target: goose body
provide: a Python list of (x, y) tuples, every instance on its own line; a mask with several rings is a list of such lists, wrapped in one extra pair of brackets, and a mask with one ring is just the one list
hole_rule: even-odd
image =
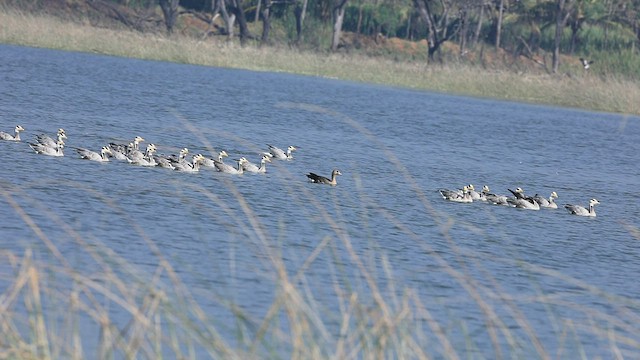
[(258, 166), (245, 160), (242, 165), (244, 171), (255, 173), (266, 173), (266, 162), (271, 162), (271, 158), (264, 154), (261, 160), (260, 166)]
[(457, 190), (442, 189), (438, 190), (444, 199), (450, 201), (464, 203), (469, 203), (473, 202), (467, 186), (464, 186), (462, 190), (463, 191)]
[(547, 198), (540, 196), (536, 194), (533, 198), (538, 202), (541, 208), (545, 208), (556, 209), (559, 207), (555, 201), (558, 197), (557, 192), (553, 191), (550, 196), (551, 197)]
[(473, 201), (478, 201), (480, 200), (485, 201), (486, 199), (487, 198), (483, 196), (482, 193), (475, 191), (475, 188), (473, 184), (470, 184), (467, 186), (469, 194), (471, 197)]
[(76, 151), (80, 156), (83, 159), (100, 162), (109, 162), (108, 154), (111, 154), (111, 150), (108, 146), (103, 146), (100, 153), (95, 152), (87, 149), (81, 148), (76, 148)]
[(298, 150), (293, 146), (292, 145), (288, 146), (286, 153), (281, 149), (272, 145), (268, 144), (267, 145), (269, 148), (269, 153), (274, 157), (277, 159), (282, 160), (289, 160), (293, 159), (292, 151)]
[[(202, 165), (203, 166), (211, 168), (216, 168), (215, 164), (216, 160), (207, 158), (203, 156)], [(223, 162), (223, 158), (228, 156), (227, 152), (223, 150), (218, 153), (218, 156), (217, 161), (219, 162)]]
[(590, 217), (596, 217), (595, 206), (596, 205), (600, 204), (598, 200), (594, 198), (595, 199), (590, 199), (589, 203), (589, 207), (588, 209), (582, 206), (569, 204), (563, 206), (568, 210), (570, 214), (581, 216)]
[(507, 201), (511, 206), (518, 208), (533, 210), (540, 210), (540, 206), (537, 202), (536, 200), (531, 197), (526, 197), (524, 198), (508, 198)]
[(200, 165), (204, 156), (200, 154), (199, 154), (192, 156), (192, 162), (190, 163), (187, 162), (183, 163), (175, 163), (174, 166), (176, 171), (192, 173), (199, 172)]
[(36, 135), (36, 141), (41, 144), (48, 147), (54, 148), (58, 146), (59, 142), (64, 141), (62, 140), (67, 139), (66, 133), (65, 133), (64, 129), (60, 128), (57, 132), (57, 135), (55, 140), (49, 136), (45, 134), (42, 134)]
[(239, 162), (238, 163), (237, 168), (223, 162), (216, 160), (214, 160), (214, 165), (217, 170), (224, 173), (239, 175), (244, 173), (243, 163), (247, 160), (243, 158), (242, 158), (237, 161)]
[(29, 145), (37, 154), (41, 154), (51, 156), (60, 157), (64, 156), (63, 152), (64, 142), (60, 141), (55, 147), (50, 147), (40, 143), (29, 143)]
[(131, 163), (134, 165), (146, 167), (154, 167), (158, 165), (153, 155), (157, 149), (157, 148), (154, 143), (150, 143), (147, 147), (147, 148), (144, 155), (140, 158), (139, 157), (134, 160), (131, 160)]
[(330, 179), (326, 177), (311, 172), (306, 175), (311, 183), (328, 184), (326, 185), (336, 186), (337, 184), (337, 177), (338, 175), (342, 175), (340, 171), (338, 169), (334, 169), (331, 174), (331, 178)]
[(14, 129), (15, 136), (5, 132), (0, 132), (0, 140), (13, 141), (21, 141), (20, 135), (20, 131), (21, 132), (25, 130), (21, 125), (17, 125)]

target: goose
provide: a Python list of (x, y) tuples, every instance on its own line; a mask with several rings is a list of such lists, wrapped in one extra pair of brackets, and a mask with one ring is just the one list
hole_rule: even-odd
[(507, 196), (503, 195), (498, 195), (490, 192), (490, 191), (489, 187), (485, 185), (483, 188), (482, 194), (483, 194), (486, 201), (491, 203), (495, 205), (509, 205), (508, 201), (507, 200)]
[(268, 144), (266, 145), (269, 147), (269, 151), (276, 159), (283, 160), (289, 160), (293, 159), (292, 151), (298, 150), (293, 146), (292, 145), (288, 146), (286, 153), (281, 149), (272, 145)]
[(83, 159), (100, 162), (109, 162), (108, 154), (111, 154), (111, 150), (108, 146), (101, 147), (101, 152), (99, 153), (87, 149), (81, 148), (76, 148), (76, 152), (80, 155), (81, 159)]
[(443, 198), (443, 199), (455, 202), (468, 203), (474, 202), (470, 195), (468, 186), (464, 186), (461, 193), (459, 190), (440, 189), (439, 191)]
[(153, 156), (153, 154), (157, 149), (157, 148), (154, 143), (149, 143), (151, 144), (148, 144), (144, 155), (140, 159), (139, 157), (134, 160), (132, 158), (131, 163), (135, 165), (149, 167), (153, 167), (158, 165), (155, 160)]
[(254, 164), (249, 162), (244, 158), (241, 158), (245, 160), (244, 161), (242, 166), (243, 166), (244, 171), (246, 171), (254, 173), (266, 173), (266, 162), (271, 162), (271, 158), (267, 155), (263, 155), (261, 159), (260, 167)]
[(337, 185), (337, 175), (342, 175), (340, 171), (338, 169), (334, 169), (331, 174), (331, 179), (328, 178), (323, 176), (318, 175), (312, 172), (311, 172), (307, 174), (306, 175), (311, 183), (316, 183), (325, 184), (333, 186)]
[(143, 159), (148, 156), (150, 151), (153, 153), (157, 150), (156, 146), (152, 143), (148, 144), (146, 148), (144, 153), (138, 149), (136, 148), (135, 141), (133, 144), (133, 148), (126, 154), (128, 158), (130, 161), (128, 162), (135, 162)]
[(477, 200), (485, 200), (487, 199), (482, 199), (483, 196), (475, 190), (475, 188), (473, 184), (469, 184), (468, 186), (467, 184), (468, 191), (472, 199), (472, 200), (476, 201)]
[[(215, 168), (215, 160), (207, 158), (203, 156), (202, 165), (203, 166), (211, 168)], [(217, 161), (219, 162), (223, 162), (223, 158), (228, 156), (227, 152), (223, 150), (218, 153), (218, 156)]]
[(565, 204), (564, 206), (571, 214), (581, 216), (592, 217), (596, 217), (595, 206), (601, 203), (596, 199), (594, 198), (589, 200), (589, 209), (579, 205)]
[(65, 133), (64, 129), (60, 128), (57, 132), (57, 140), (55, 140), (49, 136), (45, 134), (42, 134), (36, 135), (36, 141), (41, 144), (45, 146), (53, 148), (57, 147), (59, 142), (65, 140), (63, 139), (67, 139), (66, 133)]
[(17, 125), (14, 129), (15, 135), (12, 135), (8, 133), (4, 132), (0, 132), (0, 140), (15, 141), (21, 141), (20, 136), (20, 132), (24, 131), (25, 130), (21, 125)]
[(176, 171), (193, 173), (194, 172), (199, 172), (199, 168), (201, 163), (204, 156), (201, 154), (196, 154), (198, 155), (193, 155), (191, 163), (187, 162), (181, 163), (175, 163), (174, 166)]
[(557, 209), (558, 207), (557, 203), (555, 203), (555, 199), (559, 198), (558, 197), (557, 192), (553, 191), (548, 199), (537, 194), (533, 197), (536, 201), (537, 202), (539, 203), (540, 207), (545, 208)]
[(589, 60), (582, 58), (580, 58), (580, 60), (582, 64), (584, 69), (587, 70), (590, 68), (590, 64), (594, 63), (594, 61), (593, 60)]
[(117, 160), (125, 161), (130, 162), (130, 160), (127, 156), (127, 155), (132, 148), (133, 150), (133, 143), (129, 143), (127, 146), (123, 145), (116, 144), (110, 143), (109, 146), (111, 150), (111, 155)]
[(534, 198), (530, 197), (526, 197), (524, 198), (507, 198), (507, 202), (512, 206), (518, 208), (533, 210), (540, 210), (540, 206), (539, 204)]
[(55, 147), (50, 147), (40, 143), (29, 143), (29, 145), (37, 154), (41, 154), (51, 156), (61, 157), (64, 156), (63, 151), (64, 146), (64, 142), (60, 140)]
[(237, 168), (225, 163), (217, 160), (214, 160), (214, 164), (216, 169), (221, 172), (238, 175), (243, 174), (244, 170), (243, 167), (243, 163), (247, 160), (243, 158), (240, 158), (242, 159), (237, 160), (238, 164)]

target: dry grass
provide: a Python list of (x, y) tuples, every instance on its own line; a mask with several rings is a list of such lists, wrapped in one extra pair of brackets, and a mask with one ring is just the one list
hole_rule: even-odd
[(640, 83), (612, 78), (604, 79), (581, 72), (559, 76), (545, 74), (519, 73), (510, 70), (490, 69), (462, 64), (441, 65), (407, 61), (395, 61), (378, 57), (374, 58), (356, 54), (334, 54), (310, 52), (278, 47), (241, 47), (235, 42), (226, 42), (222, 38), (202, 40), (185, 36), (167, 37), (163, 35), (93, 27), (73, 22), (66, 22), (54, 17), (34, 15), (0, 7), (0, 42), (5, 43), (86, 52), (93, 52), (118, 56), (211, 66), (254, 70), (283, 72), (342, 79), (448, 93), (534, 103), (546, 104), (636, 115), (640, 113), (640, 107), (637, 100), (640, 96)]

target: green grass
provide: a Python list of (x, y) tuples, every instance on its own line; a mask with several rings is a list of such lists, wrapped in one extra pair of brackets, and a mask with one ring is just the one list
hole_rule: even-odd
[(234, 41), (226, 41), (222, 38), (209, 38), (205, 40), (179, 35), (169, 37), (159, 34), (93, 27), (48, 16), (28, 14), (7, 8), (0, 8), (0, 42), (10, 44), (105, 54), (125, 57), (250, 70), (283, 72), (348, 80), (439, 92), (523, 102), (544, 104), (636, 115), (640, 114), (640, 86), (638, 82), (618, 77), (604, 77), (584, 72), (579, 66), (563, 67), (563, 75), (552, 75), (529, 72), (525, 70), (515, 71), (498, 67), (485, 67), (458, 62), (450, 62), (445, 65), (389, 56), (371, 57), (356, 52), (332, 54), (298, 50), (283, 46), (261, 47), (251, 45), (242, 47)]

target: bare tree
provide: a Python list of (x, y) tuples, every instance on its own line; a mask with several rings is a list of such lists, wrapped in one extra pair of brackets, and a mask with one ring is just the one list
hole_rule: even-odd
[(261, 40), (261, 45), (267, 44), (270, 30), (271, 23), (270, 14), (270, 10), (272, 5), (272, 1), (270, 0), (263, 0), (264, 2), (264, 6), (262, 11), (263, 23), (263, 28)]
[(341, 33), (346, 7), (348, 0), (338, 0), (334, 3), (333, 12), (333, 22), (334, 20), (333, 33), (331, 47), (331, 51), (335, 52), (338, 49)]
[(419, 15), (425, 23), (427, 27), (428, 55), (431, 60), (435, 53), (443, 43), (456, 34), (457, 28), (453, 31), (449, 31), (449, 27), (453, 25), (449, 21), (450, 4), (446, 1), (442, 0), (440, 6), (442, 13), (437, 17), (440, 21), (436, 22), (436, 14), (432, 11), (431, 0), (413, 0)]
[(164, 16), (165, 22), (166, 27), (169, 34), (173, 33), (173, 29), (175, 25), (178, 15), (178, 10), (179, 0), (159, 0), (159, 4), (162, 10)]
[(294, 10), (296, 21), (296, 38), (295, 43), (298, 44), (302, 41), (302, 33), (304, 22), (306, 15), (308, 0), (303, 0), (302, 5), (298, 0)]
[(498, 51), (501, 43), (501, 39), (502, 23), (504, 15), (504, 0), (498, 0), (498, 14), (496, 26), (496, 27), (495, 50)]
[(552, 60), (552, 65), (553, 73), (557, 73), (559, 64), (560, 46), (561, 41), (564, 28), (566, 25), (575, 4), (575, 0), (557, 0), (555, 23), (556, 27), (555, 29), (554, 46)]

